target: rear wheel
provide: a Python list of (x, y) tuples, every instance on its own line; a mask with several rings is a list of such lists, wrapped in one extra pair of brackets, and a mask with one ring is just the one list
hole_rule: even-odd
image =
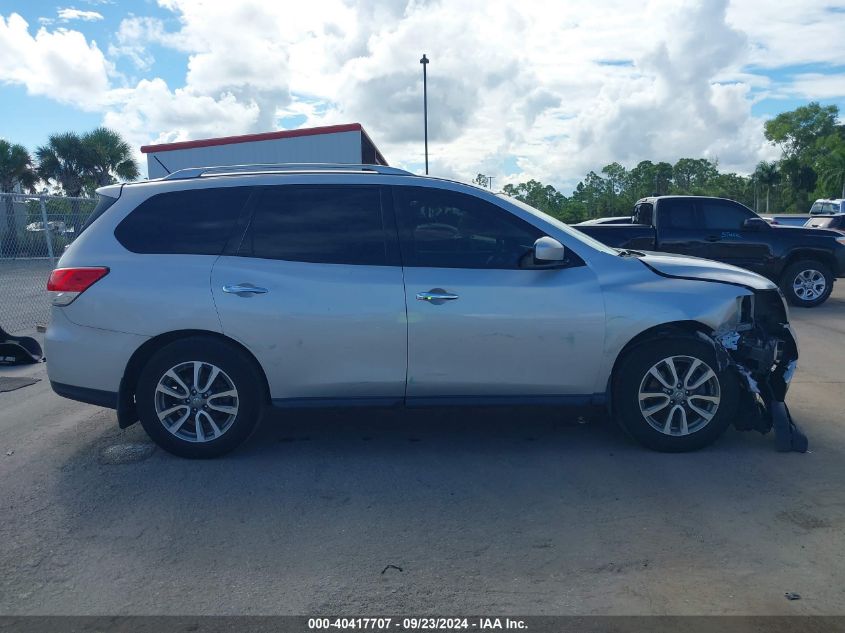
[(713, 348), (700, 340), (680, 339), (657, 341), (637, 346), (622, 359), (614, 381), (614, 408), (621, 424), (639, 442), (652, 449), (668, 452), (680, 452), (696, 450), (710, 444), (727, 429), (736, 411), (737, 387), (735, 378), (727, 372), (719, 372)]
[(215, 457), (233, 450), (249, 436), (256, 426), (263, 401), (263, 378), (248, 357), (235, 346), (211, 337), (192, 337), (174, 342), (157, 351), (142, 370), (136, 393), (137, 408), (142, 425), (150, 437), (165, 450), (182, 457), (197, 458)]
[(783, 292), (789, 302), (793, 305), (805, 307), (814, 307), (825, 302), (832, 292), (834, 280), (830, 268), (823, 263), (815, 260), (803, 260), (790, 265), (784, 270), (780, 285)]

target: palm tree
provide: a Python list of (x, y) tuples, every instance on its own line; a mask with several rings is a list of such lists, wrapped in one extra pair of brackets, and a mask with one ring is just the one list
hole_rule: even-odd
[(105, 127), (100, 127), (82, 136), (81, 141), (84, 151), (84, 170), (94, 188), (114, 183), (117, 179), (127, 181), (136, 180), (139, 176), (138, 165), (132, 157), (130, 145), (117, 133)]
[(72, 132), (54, 134), (49, 137), (47, 145), (38, 147), (36, 151), (36, 155), (38, 162), (38, 174), (43, 180), (56, 182), (61, 188), (65, 195), (75, 197), (80, 196), (84, 188), (86, 177), (86, 152), (80, 136)]
[(845, 199), (845, 146), (840, 146), (835, 149), (826, 156), (820, 170), (820, 179), (824, 187), (830, 191), (837, 190), (841, 190), (841, 197)]
[[(30, 154), (23, 145), (13, 144), (0, 138), (0, 193), (13, 193), (17, 185), (26, 190), (33, 190), (37, 179)], [(0, 251), (5, 254), (14, 255), (18, 249), (17, 236), (17, 229), (13, 197), (9, 194), (5, 201), (7, 230)]]
[(766, 187), (766, 213), (769, 213), (770, 190), (773, 185), (777, 184), (780, 180), (780, 174), (777, 162), (771, 162), (761, 161), (758, 165), (754, 174), (758, 182)]
[(61, 188), (65, 195), (71, 197), (69, 225), (76, 233), (82, 225), (85, 219), (81, 215), (81, 207), (80, 202), (77, 198), (81, 196), (86, 185), (90, 179), (86, 148), (80, 136), (73, 132), (50, 135), (47, 145), (38, 147), (36, 151), (38, 162), (38, 173), (43, 180), (56, 182)]

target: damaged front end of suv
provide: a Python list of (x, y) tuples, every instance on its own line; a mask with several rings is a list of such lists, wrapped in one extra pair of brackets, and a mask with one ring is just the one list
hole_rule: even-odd
[(699, 332), (700, 337), (713, 345), (720, 369), (736, 372), (740, 388), (740, 401), (734, 425), (740, 431), (756, 430), (764, 434), (774, 429), (778, 451), (806, 452), (808, 445), (807, 437), (792, 419), (785, 403), (786, 392), (797, 365), (798, 351), (796, 339), (789, 324), (785, 302), (779, 289), (755, 290), (752, 294), (737, 298), (738, 306), (733, 319), (708, 335)]

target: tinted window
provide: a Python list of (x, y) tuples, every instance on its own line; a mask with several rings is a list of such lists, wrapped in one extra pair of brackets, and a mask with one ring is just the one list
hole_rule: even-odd
[(661, 228), (689, 229), (701, 227), (696, 213), (695, 200), (691, 199), (677, 198), (670, 198), (659, 201), (659, 223)]
[(123, 246), (136, 253), (219, 255), (223, 251), (251, 190), (249, 187), (230, 187), (199, 189), (158, 194), (143, 202), (116, 227), (115, 235)]
[(637, 224), (650, 225), (652, 224), (653, 212), (653, 205), (650, 203), (641, 203), (635, 206), (634, 215), (634, 220)]
[(704, 224), (706, 228), (716, 229), (737, 230), (742, 229), (744, 221), (752, 216), (752, 212), (735, 205), (720, 201), (702, 200), (700, 202)]
[(79, 234), (86, 230), (92, 223), (106, 212), (118, 199), (101, 194), (98, 194), (98, 200), (97, 204), (79, 230)]
[(386, 265), (387, 261), (380, 192), (377, 187), (324, 187), (294, 185), (261, 188), (250, 227), (239, 254), (261, 258), (318, 263), (373, 265)]
[(812, 205), (811, 209), (811, 213), (818, 213), (831, 214), (840, 212), (840, 203), (834, 202), (817, 202)]
[(522, 258), (533, 249), (533, 243), (544, 234), (538, 229), (496, 206), (469, 195), (437, 189), (410, 187), (396, 187), (394, 191), (402, 230), (404, 263), (409, 266), (459, 268), (487, 268), (510, 269), (519, 268)]

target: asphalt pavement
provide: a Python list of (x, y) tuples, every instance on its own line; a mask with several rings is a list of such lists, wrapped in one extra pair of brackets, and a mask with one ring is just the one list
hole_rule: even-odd
[(552, 409), (473, 409), (272, 413), (246, 446), (228, 457), (211, 461), (184, 461), (152, 447), (139, 425), (119, 431), (114, 412), (62, 399), (50, 391), (43, 365), (1, 370), (0, 375), (33, 376), (42, 381), (0, 397), (0, 614), (443, 614), (845, 614), (845, 383), (845, 282), (840, 281), (831, 299), (821, 308), (791, 311), (801, 348), (800, 367), (787, 400), (791, 410), (810, 438), (809, 454), (777, 454), (772, 436), (730, 431), (711, 448), (693, 454), (669, 455), (645, 451), (605, 422), (579, 423)]

